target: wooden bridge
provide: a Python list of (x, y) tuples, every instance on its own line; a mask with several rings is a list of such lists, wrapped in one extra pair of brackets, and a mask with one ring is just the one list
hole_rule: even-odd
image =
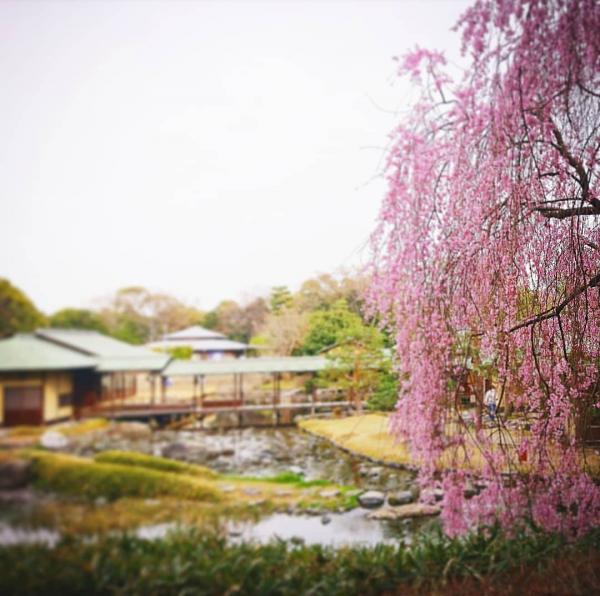
[(263, 412), (271, 412), (273, 425), (290, 424), (293, 418), (293, 414), (305, 411), (311, 414), (324, 411), (341, 410), (348, 411), (352, 406), (352, 402), (339, 400), (290, 402), (284, 403), (279, 402), (271, 403), (248, 403), (241, 400), (212, 400), (201, 403), (197, 400), (181, 400), (168, 403), (124, 403), (104, 404), (86, 409), (83, 413), (83, 417), (100, 417), (117, 420), (154, 420), (160, 423), (170, 422), (183, 418), (192, 418), (202, 422), (205, 417), (214, 414), (236, 414), (238, 426), (243, 426), (244, 420), (244, 414)]

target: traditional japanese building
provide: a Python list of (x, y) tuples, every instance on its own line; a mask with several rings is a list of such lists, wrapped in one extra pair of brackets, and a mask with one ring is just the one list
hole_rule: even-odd
[(136, 393), (138, 373), (147, 373), (151, 379), (158, 376), (171, 359), (168, 355), (158, 354), (142, 347), (133, 346), (94, 331), (54, 329), (40, 329), (34, 333), (18, 334), (0, 341), (0, 425), (6, 426), (43, 424), (79, 416), (85, 408), (93, 406), (103, 401), (123, 399)]
[(230, 358), (238, 358), (246, 354), (250, 347), (249, 345), (228, 339), (224, 334), (211, 330), (196, 325), (176, 332), (164, 335), (162, 340), (146, 344), (149, 348), (167, 351), (174, 348), (189, 347), (192, 351), (193, 359), (198, 360)]

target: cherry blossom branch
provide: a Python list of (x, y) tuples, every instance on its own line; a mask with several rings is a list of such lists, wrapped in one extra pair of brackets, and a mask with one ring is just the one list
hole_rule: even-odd
[(587, 282), (579, 287), (566, 297), (563, 301), (553, 308), (538, 315), (528, 320), (516, 325), (509, 329), (510, 333), (546, 320), (559, 316), (562, 311), (576, 298), (590, 288), (597, 287), (600, 285), (600, 273), (598, 273)]

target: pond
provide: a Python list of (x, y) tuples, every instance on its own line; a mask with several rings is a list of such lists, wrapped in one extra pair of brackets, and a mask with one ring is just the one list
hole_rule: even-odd
[[(264, 429), (246, 428), (218, 432), (180, 431), (156, 431), (150, 436), (100, 435), (95, 438), (83, 437), (72, 443), (69, 448), (70, 452), (89, 456), (106, 449), (133, 450), (183, 460), (208, 466), (221, 473), (249, 476), (270, 476), (289, 471), (303, 475), (306, 480), (320, 479), (343, 485), (351, 485), (363, 490), (377, 490), (386, 493), (410, 489), (414, 482), (414, 472), (387, 467), (344, 452), (325, 440), (308, 434), (294, 428)], [(335, 546), (409, 543), (416, 532), (430, 524), (432, 520), (378, 520), (368, 518), (370, 510), (359, 507), (350, 511), (342, 512), (312, 511), (312, 515), (289, 513), (271, 513), (253, 521), (224, 521), (221, 529), (231, 542), (248, 541), (263, 543), (275, 539), (284, 539), (299, 543)], [(19, 526), (19, 509), (3, 507), (0, 516), (0, 544), (39, 542), (52, 545), (60, 538), (54, 531), (41, 529), (29, 530)], [(176, 524), (167, 522), (142, 526), (135, 532), (139, 537), (151, 540), (160, 539), (175, 528)]]

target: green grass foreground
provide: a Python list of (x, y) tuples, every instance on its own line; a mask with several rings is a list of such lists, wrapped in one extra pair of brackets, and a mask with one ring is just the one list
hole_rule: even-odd
[(582, 594), (597, 593), (600, 583), (600, 529), (574, 544), (566, 544), (559, 536), (533, 533), (509, 539), (496, 530), (485, 530), (462, 539), (448, 539), (437, 533), (422, 537), (411, 547), (383, 546), (334, 550), (317, 546), (299, 547), (281, 541), (262, 546), (228, 544), (223, 538), (192, 531), (176, 533), (160, 541), (147, 541), (129, 536), (108, 536), (95, 540), (65, 539), (54, 548), (28, 545), (0, 548), (0, 593), (6, 596), (52, 594), (70, 595), (137, 594), (201, 594), (288, 595), (309, 594), (337, 595), (406, 594)]

